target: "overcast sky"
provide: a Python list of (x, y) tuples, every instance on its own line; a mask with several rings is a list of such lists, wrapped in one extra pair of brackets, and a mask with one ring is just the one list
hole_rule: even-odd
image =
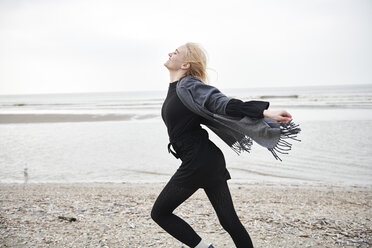
[(10, 0), (0, 0), (0, 94), (51, 93), (144, 90), (166, 90), (169, 82), (168, 72), (163, 65), (168, 58), (167, 54), (188, 41), (200, 43), (208, 53), (211, 84), (221, 88), (266, 87), (335, 84), (372, 84), (372, 0), (366, 0), (233, 0), (191, 0), (185, 1), (163, 0), (101, 0), (34, 0), (30, 1)]

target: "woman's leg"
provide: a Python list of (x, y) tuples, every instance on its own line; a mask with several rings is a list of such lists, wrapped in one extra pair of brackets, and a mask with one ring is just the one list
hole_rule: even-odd
[(177, 216), (173, 214), (174, 209), (175, 209), (182, 203), (192, 195), (197, 189), (190, 189), (181, 187), (175, 184), (170, 181), (165, 187), (160, 194), (155, 202), (151, 212), (151, 218), (160, 226), (171, 235), (183, 243), (191, 247), (196, 247), (201, 240), (201, 238), (192, 228), (192, 227), (183, 220)]
[(237, 248), (253, 248), (253, 245), (249, 235), (244, 227), (241, 223), (235, 211), (232, 200), (230, 192), (226, 181), (220, 184), (209, 187), (204, 189), (206, 193), (216, 212), (221, 225), (231, 236)]

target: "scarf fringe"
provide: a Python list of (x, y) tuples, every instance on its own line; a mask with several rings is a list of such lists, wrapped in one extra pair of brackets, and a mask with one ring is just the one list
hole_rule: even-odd
[(268, 150), (272, 153), (275, 158), (276, 159), (282, 161), (278, 155), (277, 153), (284, 154), (288, 154), (288, 152), (286, 152), (291, 150), (292, 144), (287, 141), (286, 140), (286, 139), (290, 139), (301, 142), (301, 140), (297, 139), (297, 135), (300, 133), (301, 129), (299, 128), (299, 124), (296, 125), (294, 122), (291, 121), (287, 123), (280, 123), (280, 130), (281, 134), (279, 140), (274, 148), (268, 148)]
[(239, 141), (237, 141), (231, 145), (231, 147), (239, 156), (242, 151), (246, 151), (246, 152), (250, 153), (253, 143), (252, 139), (246, 136)]
[[(280, 123), (280, 137), (276, 145), (272, 148), (268, 148), (268, 149), (273, 155), (276, 160), (282, 161), (282, 160), (278, 155), (278, 153), (283, 154), (288, 154), (288, 151), (290, 151), (293, 145), (286, 140), (290, 139), (301, 142), (301, 140), (297, 139), (297, 135), (300, 133), (301, 129), (300, 129), (298, 124), (296, 125), (291, 121), (287, 123)], [(253, 143), (252, 139), (247, 136), (245, 136), (239, 141), (237, 141), (230, 146), (239, 156), (241, 152), (245, 151), (249, 153), (253, 144)]]

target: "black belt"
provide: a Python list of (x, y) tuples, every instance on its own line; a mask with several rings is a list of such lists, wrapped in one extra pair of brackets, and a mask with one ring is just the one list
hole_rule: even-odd
[[(176, 142), (182, 140), (186, 138), (191, 137), (194, 135), (205, 135), (205, 137), (208, 137), (208, 134), (206, 130), (202, 129), (197, 129), (183, 134), (174, 139), (170, 140), (170, 142), (168, 145), (168, 152), (172, 154), (172, 155), (178, 159), (179, 158), (180, 158), (179, 154), (177, 152), (178, 149), (177, 148), (175, 145)], [(172, 151), (171, 146), (172, 146), (174, 151)]]

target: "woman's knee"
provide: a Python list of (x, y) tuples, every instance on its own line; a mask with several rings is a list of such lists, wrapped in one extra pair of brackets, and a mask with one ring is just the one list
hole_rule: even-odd
[(232, 229), (233, 226), (232, 225), (230, 221), (226, 219), (220, 219), (219, 221), (222, 227), (228, 232)]
[(150, 214), (151, 218), (156, 222), (160, 222), (159, 221), (161, 217), (160, 211), (159, 210), (156, 204), (152, 207), (152, 209)]
[(157, 201), (156, 201), (152, 208), (150, 215), (153, 220), (157, 223), (162, 219), (167, 216), (172, 214), (172, 210), (171, 212), (165, 205), (160, 203)]
[(219, 219), (219, 221), (221, 225), (226, 231), (230, 233), (231, 232), (235, 232), (233, 231), (237, 228), (241, 228), (241, 224), (242, 225), (236, 213), (232, 213), (231, 215), (227, 216), (221, 216)]

